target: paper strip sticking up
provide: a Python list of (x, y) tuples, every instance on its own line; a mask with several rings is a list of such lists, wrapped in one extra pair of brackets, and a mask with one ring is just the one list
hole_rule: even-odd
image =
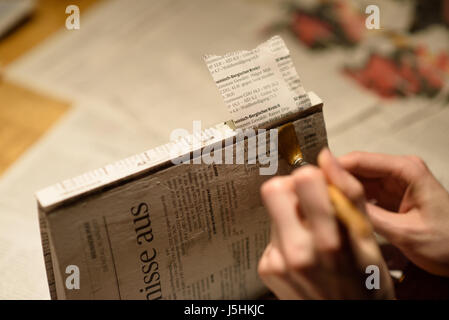
[(301, 83), (290, 56), (289, 51), (281, 37), (275, 36), (251, 51), (240, 51), (226, 54), (222, 56), (210, 55), (205, 56), (204, 59), (215, 82), (227, 106), (233, 120), (237, 128), (249, 128), (260, 127), (291, 113), (300, 111), (312, 105)]

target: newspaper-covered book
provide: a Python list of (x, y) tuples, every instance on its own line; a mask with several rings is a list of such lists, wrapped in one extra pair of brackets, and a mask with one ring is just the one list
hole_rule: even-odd
[(302, 87), (286, 46), (281, 37), (273, 37), (255, 49), (218, 56), (205, 56), (205, 61), (233, 119), (207, 129), (177, 136), (169, 143), (46, 188), (36, 193), (46, 268), (51, 297), (57, 299), (254, 299), (267, 292), (257, 273), (258, 261), (270, 238), (270, 222), (259, 195), (260, 184), (273, 176), (288, 174), (292, 168), (278, 154), (277, 128), (287, 122), (293, 123), (306, 162), (316, 163), (317, 154), (328, 143), (320, 98), (312, 92), (307, 93)]
[[(259, 191), (260, 185), (272, 175), (260, 175), (260, 163), (250, 164), (246, 155), (246, 164), (203, 164), (188, 163), (173, 164), (167, 145), (143, 153), (37, 192), (42, 239), (50, 292), (52, 299), (253, 299), (267, 292), (257, 274), (258, 260), (269, 240), (269, 220), (261, 201)], [(312, 107), (291, 117), (307, 162), (314, 163), (319, 150), (328, 144), (320, 99), (310, 92)], [(237, 149), (236, 132), (224, 123), (215, 127), (226, 135), (219, 141), (211, 140), (200, 147), (201, 151), (214, 144), (225, 144), (225, 140), (233, 139), (233, 143), (222, 149)], [(72, 288), (70, 284), (73, 266), (78, 270), (80, 288)], [(283, 159), (279, 159), (276, 175), (286, 174), (291, 170)], [(248, 140), (245, 138), (245, 148), (248, 154)]]

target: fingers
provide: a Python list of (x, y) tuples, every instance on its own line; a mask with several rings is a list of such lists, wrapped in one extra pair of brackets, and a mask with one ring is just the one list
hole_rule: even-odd
[(407, 224), (410, 223), (410, 213), (406, 215), (394, 213), (384, 209), (372, 204), (368, 203), (367, 206), (367, 212), (371, 222), (373, 224), (375, 231), (383, 236), (393, 244), (397, 244), (402, 241), (404, 233), (406, 229)]
[[(333, 266), (333, 256), (339, 247), (337, 226), (334, 217), (333, 209), (329, 201), (324, 175), (317, 168), (311, 167), (298, 170), (291, 176), (273, 178), (263, 185), (261, 191), (263, 200), (272, 220), (272, 238), (259, 263), (259, 274), (266, 285), (281, 299), (304, 298), (319, 297), (318, 291), (306, 280), (312, 271), (318, 268), (320, 261), (331, 267)], [(299, 217), (298, 207), (302, 217), (307, 221), (307, 227)]]
[(325, 148), (320, 153), (318, 157), (318, 163), (326, 177), (329, 182), (337, 187), (347, 198), (363, 212), (365, 211), (365, 199), (363, 187), (361, 183), (341, 166), (330, 152), (329, 149)]
[(349, 200), (365, 212), (365, 199), (362, 186), (354, 177), (342, 168), (327, 149), (319, 155), (319, 167), (307, 166), (297, 170), (290, 176), (272, 178), (261, 187), (262, 198), (272, 221), (271, 241), (264, 252), (258, 266), (259, 275), (266, 285), (281, 299), (353, 296), (360, 296), (364, 292), (359, 278), (355, 276), (341, 277), (343, 270), (347, 276), (349, 270), (361, 271), (366, 264), (382, 265), (382, 259), (373, 237), (362, 238), (361, 244), (351, 244), (355, 254), (346, 253), (347, 245), (342, 251), (342, 243), (348, 244), (348, 238), (340, 239), (339, 226), (337, 222), (335, 210), (329, 199), (328, 183), (332, 184), (344, 193)]
[(339, 158), (339, 162), (345, 169), (358, 176), (368, 178), (381, 178), (390, 176), (402, 180), (408, 184), (412, 183), (418, 180), (427, 169), (427, 168), (422, 160), (415, 156), (399, 156), (374, 153), (360, 152), (353, 152)]
[(261, 279), (270, 290), (280, 299), (303, 299), (305, 298), (292, 284), (288, 277), (286, 265), (282, 255), (279, 251), (277, 247), (272, 244), (274, 243), (269, 243), (266, 248), (258, 264), (258, 273)]
[(297, 170), (293, 173), (293, 177), (295, 186), (295, 191), (299, 201), (300, 212), (306, 219), (309, 225), (313, 235), (314, 245), (318, 251), (330, 253), (337, 251), (339, 247), (338, 227), (335, 218), (335, 213), (328, 196), (326, 180), (322, 172), (317, 168), (312, 166), (308, 166)]
[(338, 200), (336, 204), (340, 206), (343, 202), (348, 200), (359, 209), (360, 212), (354, 211), (350, 211), (347, 206), (340, 207), (340, 220), (344, 223), (347, 230), (352, 230), (357, 232), (350, 232), (348, 240), (351, 248), (353, 256), (350, 260), (354, 259), (358, 265), (364, 265), (365, 255), (365, 248), (378, 248), (371, 231), (371, 227), (369, 223), (368, 218), (363, 215), (366, 213), (366, 203), (363, 186), (360, 182), (340, 165), (327, 148), (321, 151), (318, 157), (318, 161), (319, 165), (330, 184), (336, 187), (337, 193), (342, 194), (349, 199)]
[(298, 199), (294, 190), (294, 182), (291, 176), (272, 178), (262, 185), (261, 192), (263, 201), (272, 220), (273, 227), (278, 238), (272, 241), (279, 242), (279, 246), (285, 257), (285, 261), (287, 265), (292, 266), (299, 267), (303, 265), (311, 265), (313, 258), (312, 242), (310, 232), (304, 227), (299, 218), (297, 210), (298, 206)]
[(367, 262), (371, 264), (381, 264), (382, 260), (373, 237), (363, 239), (361, 246), (355, 245), (355, 256), (342, 249), (338, 223), (328, 193), (328, 182), (332, 183), (345, 193), (350, 200), (364, 207), (365, 203), (363, 194), (363, 190), (357, 180), (339, 166), (330, 153), (319, 156), (322, 169), (312, 166), (307, 166), (297, 170), (291, 176), (277, 177), (269, 180), (261, 188), (262, 199), (271, 218), (272, 224), (271, 241), (261, 257), (258, 268), (259, 275), (266, 285), (281, 299), (312, 298), (350, 296), (360, 296), (363, 292), (359, 278), (354, 276), (342, 278), (342, 272), (347, 275), (349, 270), (361, 271)]

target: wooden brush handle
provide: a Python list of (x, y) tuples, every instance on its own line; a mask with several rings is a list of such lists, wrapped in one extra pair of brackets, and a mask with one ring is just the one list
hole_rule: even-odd
[(332, 203), (336, 212), (337, 219), (349, 230), (355, 232), (358, 236), (365, 237), (369, 236), (372, 232), (371, 227), (366, 218), (364, 214), (357, 209), (354, 205), (336, 186), (332, 185), (328, 185), (328, 192)]

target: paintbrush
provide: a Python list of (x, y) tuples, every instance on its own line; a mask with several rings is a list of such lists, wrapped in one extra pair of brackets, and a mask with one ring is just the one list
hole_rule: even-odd
[[(364, 214), (358, 210), (355, 206), (336, 186), (329, 184), (328, 187), (328, 193), (332, 204), (335, 210), (337, 219), (342, 223), (345, 228), (364, 238), (372, 233), (370, 225), (367, 221)], [(296, 135), (295, 128), (291, 122), (280, 127), (278, 134), (278, 145), (280, 154), (292, 167), (300, 167), (305, 165), (308, 163), (304, 159), (302, 151)]]

